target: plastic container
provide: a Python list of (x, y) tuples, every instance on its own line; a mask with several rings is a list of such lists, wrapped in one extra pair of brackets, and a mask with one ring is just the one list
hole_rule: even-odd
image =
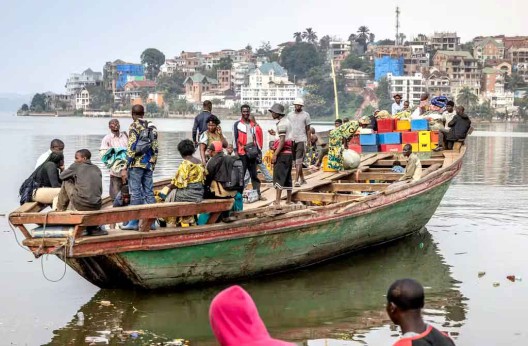
[(354, 136), (350, 138), (348, 142), (349, 144), (353, 144), (360, 145), (360, 140), (359, 136), (354, 135)]
[(378, 134), (378, 143), (381, 144), (400, 144), (401, 142), (401, 134), (397, 132), (391, 132), (389, 133), (382, 133)]
[(429, 144), (430, 146), (431, 140), (431, 136), (430, 131), (419, 131), (418, 134), (418, 142), (420, 145), (423, 144)]
[(412, 119), (411, 122), (411, 131), (424, 131), (429, 129), (429, 124), (427, 119)]
[(396, 120), (396, 130), (399, 131), (407, 131), (411, 129), (411, 124), (409, 120)]
[(431, 143), (438, 143), (439, 137), (439, 131), (431, 131), (430, 133), (431, 139)]
[(378, 119), (377, 122), (377, 129), (378, 133), (393, 132), (395, 128), (395, 119)]
[(360, 145), (365, 146), (370, 145), (374, 145), (374, 146), (378, 144), (377, 141), (377, 135), (375, 134), (360, 134)]
[(401, 152), (402, 150), (402, 146), (399, 144), (380, 144), (380, 151), (383, 152)]
[(349, 143), (348, 148), (358, 153), (361, 153), (362, 152), (362, 148), (361, 145), (357, 144), (353, 144)]
[(421, 143), (417, 146), (419, 147), (418, 150), (420, 152), (430, 152), (431, 150), (431, 143)]
[(419, 150), (419, 144), (417, 143), (403, 143), (405, 144), (401, 144), (401, 148), (403, 152), (403, 148), (406, 144), (410, 144), (412, 148), (412, 152), (418, 152)]
[(376, 145), (362, 145), (361, 147), (362, 153), (374, 153), (379, 152), (378, 146)]
[(401, 134), (401, 143), (419, 143), (418, 132), (404, 132), (402, 133)]

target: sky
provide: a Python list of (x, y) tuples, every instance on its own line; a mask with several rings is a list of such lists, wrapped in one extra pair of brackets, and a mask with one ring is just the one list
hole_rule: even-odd
[(395, 7), (400, 6), (400, 30), (409, 38), (421, 33), (428, 34), (438, 31), (456, 31), (464, 42), (480, 35), (528, 35), (526, 16), (528, 9), (528, 0), (482, 0), (478, 1), (456, 0), (431, 1), (427, 0), (375, 0), (371, 1), (335, 0), (275, 0), (259, 1), (237, 0), (226, 1), (136, 0), (19, 0), (3, 2), (0, 20), (2, 51), (0, 55), (0, 75), (4, 79), (0, 86), (0, 93), (30, 94), (43, 91), (65, 92), (64, 85), (70, 73), (80, 73), (89, 67), (96, 71), (101, 71), (105, 62), (119, 59), (139, 63), (142, 51), (147, 48), (158, 48), (169, 58), (179, 55), (182, 50), (206, 52), (229, 48), (240, 49), (249, 44), (256, 48), (265, 40), (273, 45), (293, 39), (293, 33), (310, 27), (321, 37), (327, 34), (345, 39), (361, 25), (366, 25), (376, 35), (376, 39), (393, 38), (395, 34)]

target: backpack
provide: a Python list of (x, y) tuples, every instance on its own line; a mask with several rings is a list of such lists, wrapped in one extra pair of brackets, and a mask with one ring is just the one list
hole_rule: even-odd
[(147, 154), (152, 148), (152, 143), (157, 139), (156, 126), (147, 123), (145, 129), (141, 130), (136, 140), (135, 153), (137, 156)]
[(20, 205), (22, 205), (27, 202), (31, 202), (33, 198), (33, 194), (35, 190), (39, 188), (39, 183), (35, 181), (35, 175), (33, 174), (23, 182), (19, 190), (20, 201)]
[(233, 160), (229, 160), (228, 167), (228, 174), (229, 179), (227, 182), (223, 182), (222, 184), (225, 190), (232, 191), (236, 191), (244, 189), (244, 169), (242, 161), (237, 157), (227, 157)]

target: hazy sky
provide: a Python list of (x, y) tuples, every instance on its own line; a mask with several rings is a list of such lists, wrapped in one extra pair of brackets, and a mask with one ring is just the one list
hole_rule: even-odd
[(361, 25), (367, 25), (378, 39), (394, 37), (395, 8), (398, 4), (401, 9), (401, 31), (410, 37), (419, 33), (429, 34), (435, 31), (456, 30), (464, 42), (478, 35), (506, 34), (511, 35), (528, 35), (528, 0), (482, 0), (478, 1), (456, 0), (431, 1), (403, 0), (399, 1), (383, 0), (364, 1), (342, 0), (273, 0), (263, 1), (233, 0), (229, 1), (95, 0), (25, 0), (3, 1), (0, 19), (2, 50), (0, 57), (0, 74), (3, 78), (0, 88), (0, 92), (32, 93), (46, 91), (64, 92), (65, 81), (71, 72), (81, 72), (88, 67), (100, 72), (105, 62), (121, 59), (137, 63), (143, 49), (153, 47), (159, 49), (168, 57), (178, 55), (182, 50), (206, 52), (228, 48), (242, 48), (248, 43), (255, 47), (268, 40), (273, 45), (292, 39), (292, 33), (312, 27), (320, 37), (326, 34), (346, 38)]

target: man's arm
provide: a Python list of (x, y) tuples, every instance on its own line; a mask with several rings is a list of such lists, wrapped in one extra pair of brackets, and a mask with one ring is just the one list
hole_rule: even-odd
[(456, 123), (458, 115), (455, 115), (452, 120), (448, 123), (448, 125), (450, 128), (454, 126)]
[(413, 177), (414, 173), (416, 169), (416, 160), (414, 159), (409, 159), (407, 163), (406, 168), (404, 174), (399, 180), (400, 181), (411, 180)]
[(57, 188), (61, 187), (61, 182), (59, 178), (59, 175), (58, 170), (55, 165), (50, 164), (46, 164), (45, 167), (46, 172), (49, 179), (50, 184), (52, 188)]
[(305, 127), (307, 139), (307, 143), (311, 142), (310, 141), (311, 135), (310, 131), (311, 123), (311, 118), (309, 114), (310, 113), (306, 113)]
[(200, 118), (202, 112), (195, 117), (193, 126), (192, 131), (192, 139), (195, 144), (196, 144), (198, 139), (197, 138), (197, 131), (199, 123), (198, 118)]
[(76, 171), (77, 164), (75, 163), (72, 164), (59, 175), (60, 179), (64, 181), (69, 179), (74, 178)]
[(137, 134), (135, 130), (131, 128), (130, 128), (128, 136), (127, 155), (127, 167), (129, 167), (132, 163), (135, 157), (135, 152), (132, 148), (136, 142), (137, 140)]

